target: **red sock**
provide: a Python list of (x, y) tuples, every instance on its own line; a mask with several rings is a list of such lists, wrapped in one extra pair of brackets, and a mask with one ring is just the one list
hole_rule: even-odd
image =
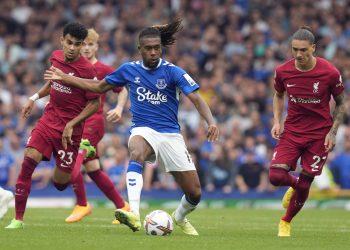
[(86, 192), (83, 177), (83, 176), (80, 171), (75, 179), (75, 182), (73, 183), (72, 184), (73, 189), (76, 196), (77, 201), (77, 205), (82, 206), (86, 206), (87, 204)]
[(22, 167), (17, 180), (15, 194), (15, 209), (16, 217), (15, 215), (16, 220), (23, 220), (24, 215), (26, 207), (27, 200), (30, 192), (31, 186), (31, 181), (32, 175), (38, 163), (34, 160), (30, 158), (25, 156), (22, 165)]
[(270, 167), (269, 173), (269, 177), (271, 184), (273, 184), (275, 186), (290, 186), (295, 189), (296, 187), (297, 181), (296, 177), (293, 176), (288, 173), (288, 171), (282, 168)]
[(87, 153), (88, 152), (84, 149), (85, 150), (79, 150), (78, 154), (76, 158), (75, 164), (72, 171), (71, 176), (71, 182), (74, 183), (75, 183), (77, 178), (78, 178), (79, 174), (81, 174), (81, 166), (84, 160)]
[(121, 208), (125, 206), (124, 201), (120, 194), (117, 190), (112, 182), (105, 172), (104, 172), (100, 169), (93, 172), (87, 173), (90, 177), (96, 184), (99, 188), (106, 196), (108, 198), (115, 204), (116, 208)]
[(308, 197), (309, 193), (310, 187), (314, 178), (303, 174), (300, 174), (297, 183), (294, 194), (292, 195), (290, 203), (288, 207), (285, 216), (281, 218), (286, 222), (290, 222), (296, 214), (300, 211)]

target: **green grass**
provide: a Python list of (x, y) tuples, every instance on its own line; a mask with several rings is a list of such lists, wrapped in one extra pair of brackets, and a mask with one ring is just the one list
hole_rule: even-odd
[(282, 249), (349, 249), (350, 243), (350, 216), (349, 212), (342, 210), (304, 210), (294, 220), (291, 238), (280, 238), (276, 237), (278, 220), (284, 211), (244, 209), (199, 209), (189, 217), (200, 233), (200, 237), (190, 237), (183, 234), (177, 227), (169, 237), (146, 236), (144, 231), (134, 233), (125, 226), (115, 226), (111, 224), (113, 211), (105, 208), (95, 208), (91, 216), (78, 223), (72, 224), (66, 224), (63, 219), (69, 214), (70, 210), (64, 209), (28, 209), (26, 216), (26, 225), (24, 230), (7, 230), (3, 229), (9, 222), (13, 214), (13, 209), (0, 222), (0, 249), (8, 250), (13, 249), (61, 249), (116, 249), (126, 250), (141, 249), (151, 249), (202, 250), (209, 249)]

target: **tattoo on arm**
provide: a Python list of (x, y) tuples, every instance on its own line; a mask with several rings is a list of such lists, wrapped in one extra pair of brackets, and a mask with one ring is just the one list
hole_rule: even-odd
[(333, 98), (335, 99), (336, 105), (333, 114), (333, 125), (331, 129), (331, 132), (335, 135), (337, 132), (339, 126), (343, 121), (344, 116), (345, 112), (345, 94), (344, 92), (339, 95)]

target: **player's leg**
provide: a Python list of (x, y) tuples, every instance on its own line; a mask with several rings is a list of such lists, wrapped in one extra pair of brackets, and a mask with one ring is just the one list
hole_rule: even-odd
[(27, 200), (30, 192), (31, 186), (31, 181), (32, 175), (38, 163), (42, 160), (43, 156), (36, 148), (26, 147), (25, 151), (21, 169), (16, 183), (15, 190), (15, 218), (11, 222), (6, 228), (11, 229), (23, 228), (23, 223), (24, 215), (26, 207)]
[(71, 173), (67, 172), (56, 166), (54, 169), (53, 177), (52, 178), (53, 184), (58, 191), (62, 191), (66, 189), (70, 183), (71, 177)]
[(86, 171), (89, 176), (95, 183), (98, 187), (105, 195), (108, 199), (112, 201), (117, 209), (119, 208), (123, 208), (125, 205), (124, 199), (122, 197), (115, 187), (113, 183), (106, 173), (105, 172), (101, 170), (99, 161), (98, 159), (94, 159), (85, 163), (85, 167)]
[[(91, 159), (93, 160), (88, 160), (85, 164), (85, 168), (87, 173), (92, 180), (94, 181), (97, 186), (105, 195), (109, 200), (113, 202), (117, 210), (118, 209), (122, 209), (126, 211), (130, 211), (130, 208), (128, 203), (124, 201), (124, 200), (120, 194), (107, 174), (101, 169), (100, 164), (98, 159)], [(120, 222), (116, 219), (111, 223), (116, 224), (120, 224)]]
[(121, 209), (117, 209), (115, 215), (117, 220), (119, 220), (122, 224), (126, 224), (128, 226), (134, 231), (139, 231), (141, 227), (139, 207), (140, 205), (140, 199), (143, 183), (142, 170), (145, 160), (149, 158), (154, 153), (153, 149), (147, 141), (140, 135), (133, 135), (129, 140), (129, 147), (130, 159), (128, 168), (126, 176), (128, 197), (131, 212), (127, 212)]
[(11, 201), (14, 197), (13, 193), (10, 191), (6, 190), (1, 187), (0, 188), (0, 219), (6, 214), (8, 210), (8, 206)]
[[(289, 173), (289, 171), (295, 170), (296, 164), (298, 159), (302, 153), (302, 149), (303, 145), (299, 145), (292, 137), (292, 135), (285, 133), (281, 138), (278, 144), (275, 149), (270, 165), (269, 174), (270, 182), (275, 186), (288, 186), (290, 187), (285, 194), (282, 200), (282, 207), (287, 208), (290, 203), (291, 198), (295, 191), (297, 183), (297, 178)], [(290, 223), (280, 219), (278, 230), (278, 236), (290, 236)]]
[(292, 196), (288, 207), (285, 215), (282, 220), (290, 223), (295, 216), (302, 208), (308, 197), (310, 188), (315, 176), (321, 174), (324, 165), (327, 159), (327, 153), (323, 144), (325, 140), (314, 140), (305, 150), (301, 157), (301, 163), (303, 169), (299, 176), (296, 186), (295, 190)]
[(87, 156), (91, 157), (95, 156), (96, 152), (96, 148), (91, 145), (89, 140), (85, 139), (82, 139), (79, 146), (79, 150), (76, 159), (72, 172), (71, 177), (71, 181), (72, 187), (76, 197), (76, 205), (71, 214), (64, 220), (68, 223), (78, 222), (87, 215), (91, 214), (92, 210), (91, 205), (87, 202), (86, 191), (83, 176), (81, 172), (81, 167), (83, 163)]
[(195, 210), (200, 201), (201, 197), (201, 190), (200, 183), (197, 171), (193, 170), (191, 171), (169, 172), (174, 176), (175, 180), (180, 187), (184, 193), (181, 200), (179, 205), (175, 211), (172, 215), (175, 223), (180, 226), (184, 233), (191, 235), (198, 235), (198, 233), (195, 229), (189, 222), (185, 216)]

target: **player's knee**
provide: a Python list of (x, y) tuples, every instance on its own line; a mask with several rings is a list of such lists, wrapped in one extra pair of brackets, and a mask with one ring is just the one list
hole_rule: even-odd
[(288, 173), (286, 169), (277, 167), (274, 165), (275, 166), (271, 166), (269, 172), (269, 179), (271, 184), (275, 186), (280, 186), (284, 178), (284, 175)]
[(62, 191), (66, 189), (68, 187), (69, 183), (65, 183), (63, 184), (53, 181), (53, 184), (58, 191)]
[(38, 151), (36, 149), (32, 148), (28, 147), (30, 148), (26, 148), (24, 153), (24, 157), (26, 157), (30, 158), (36, 162), (39, 163), (42, 159), (42, 154)]
[(145, 157), (144, 152), (141, 151), (143, 150), (135, 149), (130, 152), (130, 160), (142, 163), (145, 161)]

